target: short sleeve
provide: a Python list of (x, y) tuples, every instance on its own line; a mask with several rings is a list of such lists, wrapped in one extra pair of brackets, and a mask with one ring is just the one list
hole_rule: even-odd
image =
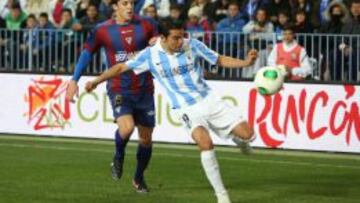
[(125, 63), (127, 67), (135, 72), (135, 74), (140, 74), (142, 73), (150, 70), (150, 62), (149, 57), (151, 57), (150, 54), (150, 48), (148, 47), (137, 54), (134, 58), (130, 59)]
[(94, 28), (89, 34), (86, 40), (84, 47), (84, 49), (86, 49), (91, 53), (97, 52), (100, 48), (101, 46), (101, 40), (100, 42), (101, 37), (99, 35), (99, 30), (98, 28)]
[(200, 40), (195, 39), (191, 39), (190, 41), (190, 45), (192, 49), (196, 52), (196, 54), (201, 56), (203, 58), (208, 62), (213, 65), (215, 65), (217, 62), (219, 55), (218, 53), (214, 51), (207, 47), (204, 43), (199, 41)]

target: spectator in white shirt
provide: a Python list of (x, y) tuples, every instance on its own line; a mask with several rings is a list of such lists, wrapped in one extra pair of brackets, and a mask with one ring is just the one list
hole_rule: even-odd
[(248, 34), (250, 34), (250, 40), (270, 40), (274, 39), (272, 34), (274, 30), (274, 25), (269, 21), (266, 9), (262, 8), (261, 8), (256, 11), (256, 15), (254, 20), (252, 20), (246, 24), (243, 28), (243, 33)]

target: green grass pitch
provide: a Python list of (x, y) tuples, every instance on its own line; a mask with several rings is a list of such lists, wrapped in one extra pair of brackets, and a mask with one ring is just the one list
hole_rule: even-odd
[[(189, 145), (154, 144), (153, 156), (146, 177), (151, 192), (146, 195), (136, 193), (131, 186), (135, 165), (136, 144), (132, 142), (128, 145), (123, 178), (117, 182), (110, 178), (109, 168), (113, 153), (113, 142), (105, 140), (94, 140), (67, 138), (53, 138), (33, 136), (18, 136), (0, 135), (0, 203), (50, 203), (54, 202), (97, 203), (214, 203), (216, 199), (200, 165), (199, 152), (195, 146)], [(317, 153), (257, 149), (253, 154), (248, 156), (240, 154), (239, 149), (227, 147), (217, 147), (217, 154), (224, 182), (234, 203), (360, 203), (360, 155)]]

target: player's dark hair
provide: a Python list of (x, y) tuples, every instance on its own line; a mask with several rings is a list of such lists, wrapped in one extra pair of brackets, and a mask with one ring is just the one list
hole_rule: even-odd
[(163, 37), (167, 37), (170, 33), (171, 30), (178, 29), (184, 29), (184, 27), (183, 22), (179, 20), (164, 19), (160, 21), (159, 26), (159, 34), (165, 36)]

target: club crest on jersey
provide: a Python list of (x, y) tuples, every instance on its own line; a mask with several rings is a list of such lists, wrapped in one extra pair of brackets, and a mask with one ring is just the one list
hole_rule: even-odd
[(132, 43), (132, 37), (126, 37), (125, 40), (129, 45)]

